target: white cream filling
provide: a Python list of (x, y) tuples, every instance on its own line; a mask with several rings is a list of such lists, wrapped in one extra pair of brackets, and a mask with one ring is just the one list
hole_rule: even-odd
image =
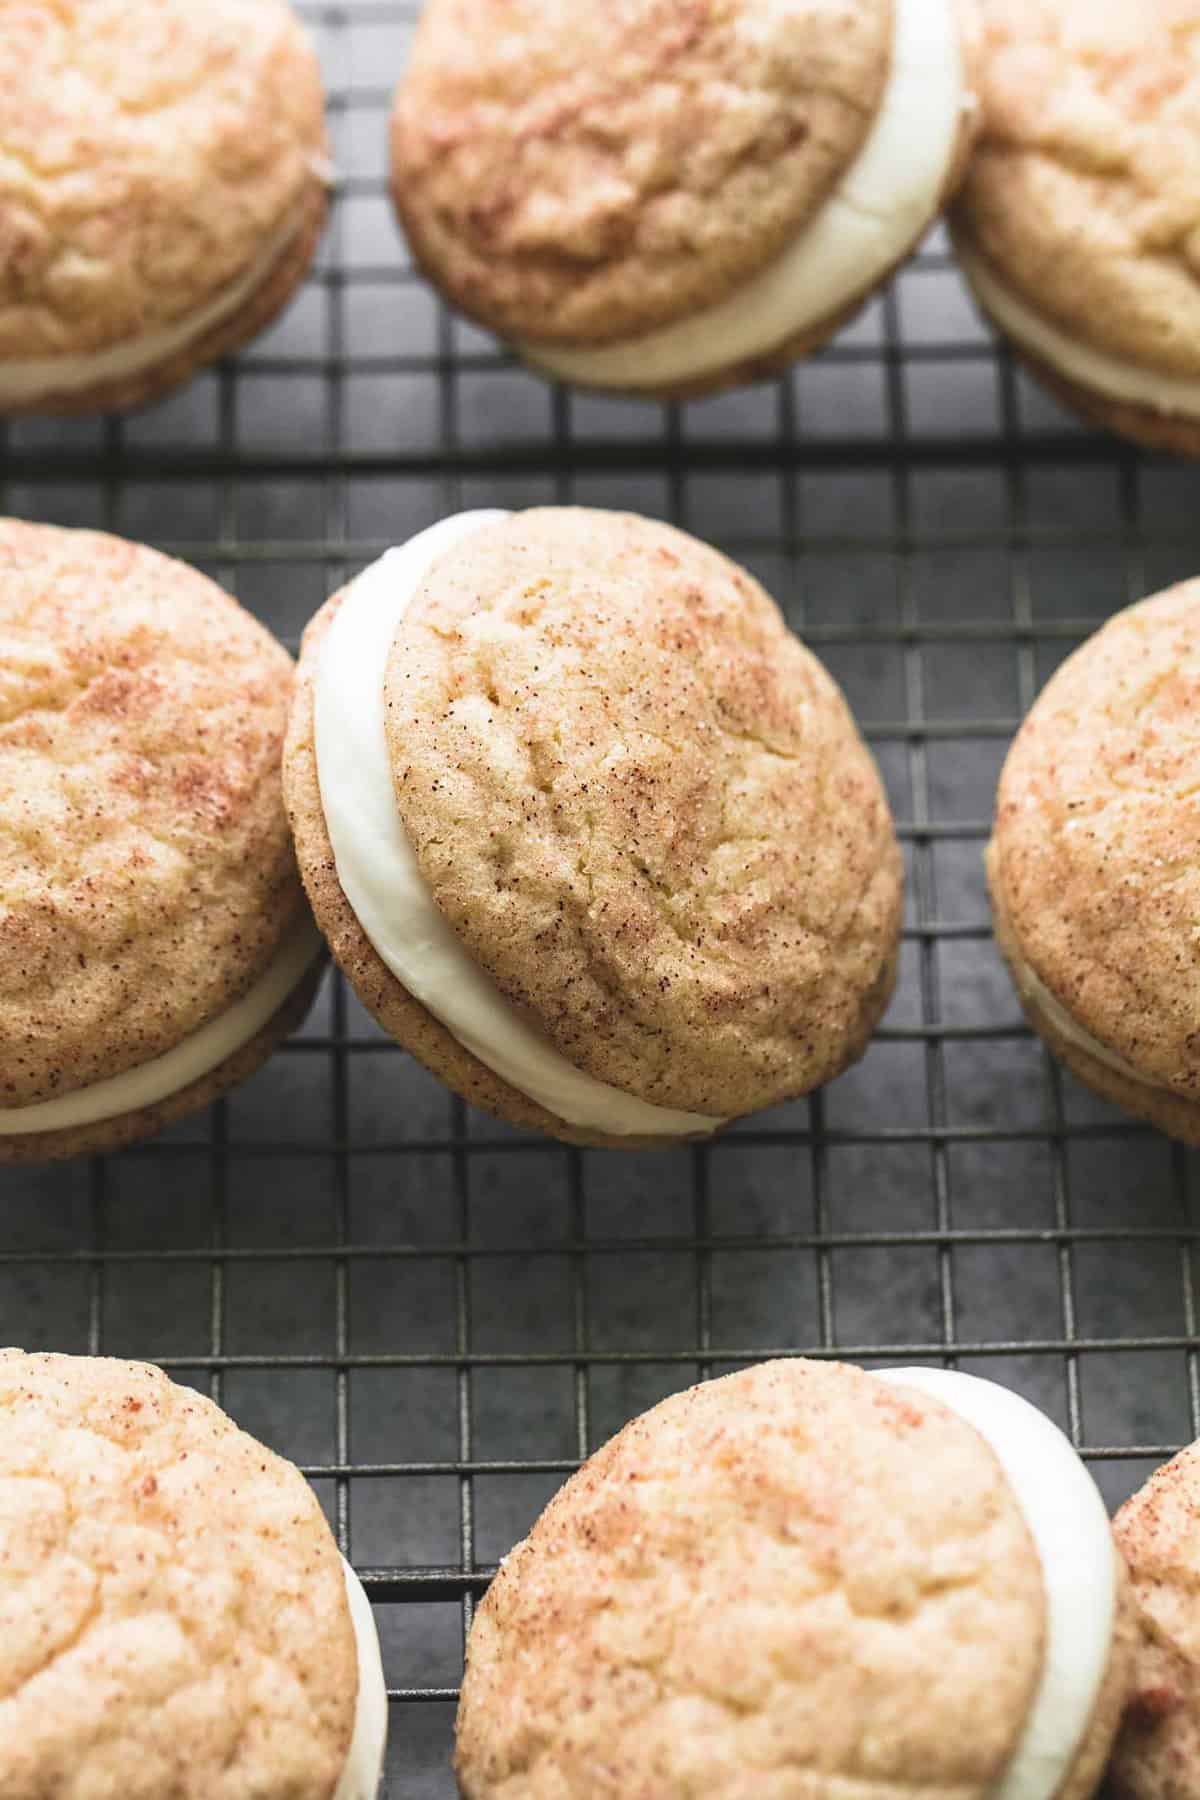
[(1016, 977), (1019, 988), (1036, 1005), (1059, 1035), (1079, 1049), (1123, 1076), (1147, 1087), (1166, 1089), (1165, 1084), (1147, 1076), (1130, 1065), (1114, 1051), (1095, 1038), (1077, 1022), (1055, 995), (1045, 986), (1024, 959), (1016, 957)]
[(1090, 1474), (1065, 1435), (1035, 1406), (999, 1384), (959, 1372), (924, 1368), (902, 1368), (876, 1372), (891, 1385), (923, 1391), (955, 1411), (984, 1437), (996, 1454), (1026, 1520), (1042, 1566), (1046, 1605), (1046, 1640), (1041, 1680), (1015, 1751), (1003, 1775), (991, 1787), (989, 1800), (1052, 1800), (1075, 1762), (1089, 1727), (1109, 1664), (1117, 1603), (1117, 1556), (1104, 1504)]
[(54, 395), (84, 392), (103, 383), (134, 376), (159, 365), (235, 313), (251, 297), (304, 224), (304, 211), (295, 211), (265, 243), (262, 250), (241, 276), (220, 290), (211, 300), (166, 326), (128, 338), (92, 352), (0, 362), (0, 407), (31, 404)]
[(160, 1056), (120, 1074), (45, 1101), (14, 1108), (0, 1108), (0, 1137), (64, 1130), (112, 1119), (146, 1108), (178, 1092), (209, 1073), (257, 1035), (278, 1010), (309, 969), (322, 947), (322, 938), (307, 913), (291, 928), (263, 975), (238, 1001)]
[(332, 1800), (376, 1800), (382, 1774), (388, 1723), (388, 1705), (378, 1637), (369, 1600), (353, 1569), (343, 1560), (345, 1583), (356, 1643), (358, 1683), (355, 1716), (351, 1744)]
[(370, 943), (393, 976), (469, 1051), (509, 1085), (570, 1125), (612, 1136), (682, 1136), (711, 1134), (724, 1120), (652, 1105), (591, 1077), (570, 1064), (542, 1034), (518, 1015), (493, 980), (469, 955), (437, 907), (399, 818), (385, 728), (384, 674), (388, 656), (409, 605), (433, 561), (471, 533), (510, 516), (501, 511), (478, 511), (447, 518), (380, 559), (353, 582), (322, 643), (315, 687), (315, 749), (322, 806), (341, 888)]
[(957, 148), (966, 96), (955, 0), (895, 0), (891, 71), (874, 122), (855, 161), (803, 233), (768, 266), (719, 303), (643, 336), (599, 347), (569, 348), (522, 340), (515, 346), (524, 358), (562, 380), (600, 387), (655, 388), (696, 378), (769, 353), (867, 293), (909, 249), (936, 213)]
[(980, 257), (964, 249), (960, 243), (956, 247), (959, 262), (986, 313), (1019, 345), (1076, 385), (1101, 396), (1151, 409), (1164, 415), (1200, 419), (1200, 378), (1184, 376), (1125, 361), (1080, 342), (1031, 308), (1023, 299), (999, 279)]

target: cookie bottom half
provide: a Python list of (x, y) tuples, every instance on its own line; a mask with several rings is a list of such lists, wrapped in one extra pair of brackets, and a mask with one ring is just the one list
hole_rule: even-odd
[(994, 871), (994, 847), (989, 853), (989, 879), (995, 937), (1005, 959), (1025, 1016), (1037, 1035), (1085, 1086), (1118, 1107), (1152, 1124), (1172, 1138), (1200, 1147), (1200, 1103), (1173, 1091), (1126, 1076), (1067, 1039), (1042, 1010), (1022, 989), (1019, 973), (1023, 960), (1017, 935), (998, 889)]
[(4, 408), (10, 415), (54, 415), (132, 411), (152, 404), (218, 359), (234, 351), (261, 332), (283, 311), (308, 271), (324, 227), (328, 206), (325, 182), (314, 176), (300, 205), (300, 223), (251, 295), (232, 313), (173, 352), (156, 365), (76, 391), (46, 394), (28, 402)]
[(41, 1163), (115, 1151), (162, 1131), (167, 1126), (206, 1107), (256, 1072), (305, 1017), (315, 996), (325, 965), (320, 957), (258, 1033), (203, 1076), (152, 1105), (105, 1120), (57, 1130), (0, 1137), (0, 1165)]
[(1093, 427), (1116, 434), (1149, 449), (1165, 451), (1188, 458), (1200, 459), (1200, 421), (1163, 413), (1153, 408), (1115, 400), (1074, 383), (1045, 363), (1018, 347), (1017, 354), (1033, 376), (1063, 405)]
[[(1177, 414), (1166, 414), (1152, 407), (1117, 400), (1076, 383), (1012, 339), (1007, 338), (1017, 359), (1046, 391), (1066, 409), (1094, 428), (1112, 433), (1152, 450), (1164, 451), (1191, 459), (1200, 459), (1200, 422)], [(999, 322), (989, 313), (989, 321), (998, 334), (1005, 335)]]

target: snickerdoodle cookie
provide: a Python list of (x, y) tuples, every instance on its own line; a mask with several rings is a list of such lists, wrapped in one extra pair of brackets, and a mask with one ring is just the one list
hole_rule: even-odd
[(1195, 1601), (1200, 1578), (1200, 1445), (1193, 1445), (1159, 1468), (1118, 1513), (1113, 1528), (1130, 1573), (1138, 1623), (1131, 1696), (1114, 1754), (1110, 1782), (1113, 1793), (1129, 1800), (1193, 1800), (1200, 1792), (1200, 1612)]
[(386, 1696), (371, 1609), (361, 1586), (338, 1552), (313, 1492), (295, 1468), (236, 1427), (216, 1405), (145, 1363), (0, 1350), (0, 1793), (15, 1800), (375, 1800), (386, 1730)]
[(1107, 1098), (1187, 1141), (1200, 1143), (1200, 868), (1195, 851), (1200, 831), (1200, 582), (1191, 580), (1119, 613), (1067, 660), (1043, 690), (1018, 734), (1002, 772), (988, 868), (996, 932), (1031, 1024), (1080, 1079)]
[(584, 8), (564, 0), (429, 0), (394, 106), (391, 141), (393, 194), (415, 256), (452, 301), (549, 374), (584, 385), (666, 395), (705, 391), (776, 371), (828, 339), (916, 244), (960, 178), (975, 123), (969, 73), (973, 0), (709, 0), (623, 0)]
[(457, 515), (389, 553), (319, 612), (305, 637), (283, 775), (302, 877), (333, 954), (379, 1023), (460, 1093), (504, 1118), (582, 1143), (664, 1142), (709, 1134), (731, 1118), (808, 1091), (860, 1055), (892, 988), (903, 874), (881, 780), (835, 684), (789, 631), (773, 601), (739, 566), (679, 530), (628, 515), (550, 508)]
[(0, 0), (0, 412), (120, 410), (145, 404), (251, 337), (279, 313), (308, 269), (323, 222), (329, 176), (319, 70), (309, 40), (284, 0)]
[(958, 254), (983, 311), (1056, 395), (1090, 420), (1153, 446), (1200, 455), (1200, 68), (1200, 0), (981, 0), (986, 42), (979, 70), (984, 127), (952, 220)]
[(1067, 1439), (1043, 1414), (1011, 1392), (969, 1375), (918, 1368), (868, 1374), (846, 1365), (797, 1361), (759, 1365), (673, 1396), (627, 1426), (568, 1481), (502, 1567), (475, 1614), (457, 1729), (457, 1777), (466, 1800), (598, 1800), (636, 1794), (667, 1800), (859, 1800), (952, 1794), (963, 1800), (1080, 1800), (1096, 1787), (1127, 1688), (1133, 1633), (1126, 1581), (1097, 1489)]
[(317, 978), (319, 942), (296, 873), (281, 793), (280, 755), (292, 684), (292, 664), (283, 648), (208, 577), (147, 548), (105, 535), (0, 520), (0, 1162), (37, 1160), (118, 1147), (206, 1104), (259, 1065), (308, 1007)]

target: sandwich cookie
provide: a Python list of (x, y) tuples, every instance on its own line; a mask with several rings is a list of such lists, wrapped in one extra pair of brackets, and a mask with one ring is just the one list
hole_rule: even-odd
[(1193, 1445), (1159, 1468), (1117, 1514), (1113, 1528), (1131, 1577), (1138, 1626), (1132, 1689), (1108, 1775), (1110, 1791), (1122, 1800), (1188, 1800), (1200, 1793), (1200, 1622), (1197, 1618), (1196, 1589), (1200, 1574), (1200, 1446)]
[(285, 0), (34, 0), (6, 8), (0, 39), (0, 413), (126, 410), (157, 398), (261, 330), (283, 308), (309, 268), (323, 222), (330, 176), (319, 69), (311, 45)]
[(1200, 1013), (1200, 874), (1193, 849), (1200, 829), (1200, 582), (1191, 580), (1117, 614), (1060, 667), (1038, 698), (1009, 752), (1000, 780), (994, 831), (986, 857), (996, 933), (1031, 1025), (1080, 1079), (1108, 1099), (1187, 1142), (1200, 1143), (1200, 1049), (1194, 1024)]
[(466, 1800), (591, 1800), (600, 1795), (834, 1800), (847, 1794), (953, 1793), (965, 1800), (1078, 1800), (1096, 1787), (1126, 1693), (1134, 1637), (1126, 1584), (1101, 1498), (1067, 1438), (1026, 1400), (974, 1376), (920, 1368), (868, 1374), (846, 1365), (798, 1360), (758, 1365), (671, 1397), (623, 1429), (568, 1481), (502, 1566), (474, 1617), (457, 1726), (456, 1776)]
[(302, 877), (333, 955), (381, 1025), (459, 1093), (510, 1122), (583, 1144), (662, 1144), (709, 1135), (729, 1119), (807, 1091), (860, 1055), (894, 982), (902, 893), (902, 866), (881, 781), (836, 686), (794, 637), (762, 587), (724, 556), (671, 527), (627, 515), (551, 508), (456, 515), (388, 554), (325, 606), (306, 632), (285, 754), (284, 783)]
[(281, 792), (279, 763), (292, 682), (292, 663), (280, 645), (212, 581), (178, 562), (113, 536), (0, 520), (0, 1165), (117, 1148), (209, 1103), (259, 1066), (308, 1009), (318, 979), (320, 944), (297, 877)]
[(975, 125), (969, 74), (973, 14), (963, 0), (863, 0), (833, 8), (821, 0), (708, 0), (683, 8), (666, 0), (633, 0), (585, 9), (558, 0), (430, 0), (395, 102), (391, 136), (393, 193), (415, 256), (450, 300), (551, 376), (588, 386), (671, 396), (708, 391), (778, 371), (826, 341), (914, 248), (959, 181)]
[(983, 129), (951, 221), (958, 256), (983, 312), (1059, 399), (1089, 420), (1148, 445), (1200, 455), (1200, 236), (1194, 168), (1200, 156), (1200, 4), (1183, 0), (981, 0), (984, 42), (980, 65)]
[(0, 1792), (15, 1799), (63, 1800), (82, 1795), (106, 1800), (376, 1800), (386, 1735), (387, 1703), (378, 1642), (367, 1596), (335, 1545), (314, 1494), (297, 1469), (236, 1427), (212, 1402), (144, 1363), (0, 1350)]

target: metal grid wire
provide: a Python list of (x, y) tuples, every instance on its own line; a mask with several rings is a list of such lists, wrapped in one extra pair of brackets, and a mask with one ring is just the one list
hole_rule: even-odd
[(243, 356), (137, 419), (13, 424), (0, 463), (5, 509), (40, 520), (102, 525), (158, 544), (209, 569), (290, 642), (328, 591), (398, 538), (460, 506), (565, 501), (630, 506), (698, 530), (755, 568), (844, 686), (882, 763), (910, 863), (909, 905), (898, 997), (865, 1063), (818, 1096), (753, 1120), (713, 1145), (656, 1157), (571, 1152), (475, 1116), (384, 1040), (340, 980), (329, 978), (309, 1023), (259, 1076), (209, 1113), (126, 1155), (0, 1179), (0, 1339), (149, 1358), (202, 1387), (309, 1473), (376, 1604), (393, 1704), (388, 1794), (443, 1798), (463, 1634), (490, 1571), (576, 1461), (639, 1409), (696, 1378), (774, 1353), (959, 1362), (1007, 1381), (1049, 1409), (1085, 1451), (1113, 1503), (1200, 1427), (1194, 1272), (1196, 1159), (1102, 1106), (1058, 1070), (1024, 1029), (990, 937), (980, 861), (998, 768), (1014, 726), (1055, 662), (1115, 606), (1200, 566), (1196, 473), (1084, 434), (1027, 384), (981, 332), (939, 239), (826, 354), (777, 384), (679, 409), (551, 390), (445, 311), (407, 265), (384, 192), (386, 109), (415, 8), (350, 0), (307, 10), (326, 65), (340, 186), (318, 269), (284, 319)]

